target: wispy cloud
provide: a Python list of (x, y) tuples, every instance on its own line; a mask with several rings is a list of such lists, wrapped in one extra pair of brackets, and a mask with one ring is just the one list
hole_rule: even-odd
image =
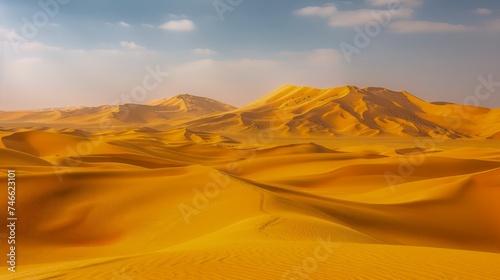
[(193, 53), (199, 55), (214, 55), (218, 53), (210, 49), (206, 48), (198, 48), (193, 50)]
[(493, 11), (489, 9), (483, 8), (477, 8), (479, 9), (474, 10), (475, 13), (481, 15), (492, 15), (493, 13)]
[(366, 0), (366, 3), (372, 6), (387, 6), (399, 4), (403, 6), (404, 7), (418, 7), (422, 5), (423, 4), (423, 0), (401, 0), (397, 1), (393, 0)]
[[(294, 15), (303, 16), (328, 18), (328, 25), (336, 27), (343, 27), (358, 26), (380, 18), (383, 13), (390, 13), (391, 19), (410, 19), (413, 15), (413, 9), (408, 7), (400, 6), (388, 6), (387, 10), (379, 9), (368, 9), (346, 10), (338, 10), (334, 5), (326, 5), (324, 6), (310, 6), (300, 9), (294, 11)], [(374, 2), (373, 5), (378, 5), (383, 3), (387, 0), (376, 0), (380, 2)]]
[(323, 6), (310, 6), (294, 11), (294, 14), (302, 16), (312, 16), (327, 17), (331, 16), (337, 12), (337, 8), (335, 6), (331, 5), (327, 5)]
[[(375, 20), (383, 14), (381, 13), (388, 13), (388, 11), (381, 10), (361, 9), (360, 10), (342, 11), (337, 13), (331, 17), (328, 24), (331, 26), (340, 27), (359, 26)], [(391, 14), (391, 19), (409, 19), (412, 17), (413, 11), (409, 9), (403, 9), (398, 12)]]
[(120, 41), (120, 46), (127, 49), (134, 50), (142, 50), (147, 49), (143, 46), (139, 45), (134, 42), (132, 42), (122, 41), (121, 43)]
[(123, 21), (121, 21), (117, 23), (112, 23), (110, 22), (106, 23), (107, 25), (112, 26), (118, 26), (127, 28), (131, 26), (131, 25)]
[[(345, 27), (360, 26), (373, 21), (379, 21), (383, 18), (389, 18), (391, 22), (390, 30), (395, 33), (412, 33), (461, 32), (474, 29), (473, 28), (458, 24), (453, 24), (441, 22), (422, 21), (414, 20), (414, 15), (415, 9), (423, 4), (423, 0), (401, 0), (397, 1), (391, 0), (365, 0), (366, 4), (378, 8), (372, 9), (338, 10), (334, 5), (316, 6), (310, 6), (293, 11), (295, 15), (303, 16), (327, 18), (329, 26), (336, 27)], [(386, 6), (386, 10), (378, 7)], [(487, 12), (482, 11), (483, 14)]]
[(54, 51), (61, 50), (61, 48), (48, 45), (35, 41), (30, 41), (21, 36), (13, 30), (10, 30), (0, 27), (0, 38), (1, 38), (0, 42), (4, 42), (8, 44), (12, 47), (14, 51), (26, 51), (30, 52), (45, 51)]
[(181, 19), (183, 20), (175, 20), (169, 21), (159, 26), (160, 30), (161, 29), (172, 31), (191, 31), (195, 29), (195, 25), (191, 20), (185, 19)]
[(117, 24), (120, 26), (125, 27), (130, 27), (130, 24), (127, 23), (123, 21), (121, 21)]
[(399, 21), (392, 23), (389, 27), (392, 32), (399, 33), (429, 33), (452, 32), (462, 32), (471, 30), (471, 28), (463, 25), (438, 22), (422, 21)]

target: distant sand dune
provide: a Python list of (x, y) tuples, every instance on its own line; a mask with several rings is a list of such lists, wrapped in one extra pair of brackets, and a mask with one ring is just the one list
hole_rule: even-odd
[(84, 127), (96, 129), (105, 124), (113, 128), (134, 126), (139, 127), (147, 126), (152, 129), (169, 127), (171, 129), (180, 128), (189, 130), (188, 140), (201, 142), (212, 141), (224, 141), (220, 139), (208, 139), (200, 133), (210, 133), (229, 138), (231, 134), (256, 133), (263, 129), (270, 129), (275, 133), (285, 137), (346, 136), (395, 136), (416, 137), (497, 139), (500, 132), (500, 110), (438, 102), (430, 103), (420, 99), (405, 91), (397, 92), (382, 88), (370, 87), (361, 89), (353, 86), (325, 89), (319, 89), (302, 86), (286, 85), (250, 104), (241, 108), (237, 108), (212, 99), (184, 94), (151, 102), (147, 105), (129, 104), (88, 108), (84, 107), (48, 110), (44, 111), (0, 112), (0, 122), (11, 127), (42, 125), (69, 127)]

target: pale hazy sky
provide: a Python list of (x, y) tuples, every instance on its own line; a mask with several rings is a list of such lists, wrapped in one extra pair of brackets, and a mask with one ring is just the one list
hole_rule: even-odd
[[(62, 107), (82, 105), (90, 106), (120, 102), (145, 102), (184, 93), (209, 97), (238, 106), (251, 102), (284, 84), (330, 87), (352, 84), (360, 87), (379, 86), (397, 90), (406, 90), (427, 101), (447, 101), (461, 103), (474, 94), (481, 76), (498, 82), (488, 99), (480, 100), (480, 106), (500, 107), (500, 0), (465, 0), (445, 1), (423, 0), (399, 0), (399, 6), (388, 6), (393, 0), (327, 1), (317, 0), (152, 0), (142, 1), (120, 0), (0, 0), (0, 32), (2, 36), (0, 71), (0, 110)], [(144, 100), (130, 100), (131, 92), (141, 86), (148, 73), (147, 67), (170, 73), (156, 86), (149, 80)], [(344, 51), (347, 45), (353, 53), (347, 60)], [(367, 31), (370, 39), (362, 38)], [(38, 3), (47, 3), (45, 8)]]

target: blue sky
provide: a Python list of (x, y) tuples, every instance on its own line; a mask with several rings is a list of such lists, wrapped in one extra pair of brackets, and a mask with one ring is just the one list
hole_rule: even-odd
[(467, 103), (476, 100), (480, 106), (500, 107), (500, 86), (490, 87), (489, 98), (472, 98), (482, 80), (500, 81), (500, 2), (495, 0), (461, 1), (399, 0), (324, 1), (286, 0), (149, 0), (145, 1), (115, 0), (50, 0), (32, 1), (0, 0), (0, 32), (2, 36), (0, 91), (0, 110), (61, 107), (83, 105), (88, 106), (126, 102), (125, 96), (141, 85), (149, 69), (159, 69), (170, 74), (135, 102), (142, 103), (183, 93), (206, 96), (238, 106), (246, 105), (285, 83), (321, 87), (333, 87), (351, 84), (361, 87), (379, 86), (397, 90), (406, 90), (425, 100)]

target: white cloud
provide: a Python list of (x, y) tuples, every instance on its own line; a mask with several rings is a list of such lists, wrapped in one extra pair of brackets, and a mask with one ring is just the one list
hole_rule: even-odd
[(218, 53), (210, 49), (206, 48), (198, 48), (193, 50), (193, 53), (199, 55), (214, 55)]
[[(346, 10), (339, 10), (335, 7), (331, 5), (323, 6), (310, 6), (294, 11), (294, 14), (302, 16), (310, 16), (328, 18), (328, 25), (335, 27), (348, 27), (364, 25), (374, 21), (380, 22), (391, 22), (389, 27), (392, 32), (397, 33), (450, 32), (458, 32), (474, 30), (474, 28), (458, 24), (453, 24), (438, 22), (412, 20), (414, 16), (415, 9), (423, 4), (423, 0), (364, 0), (369, 5), (377, 7), (388, 6), (384, 9), (368, 9)], [(491, 10), (481, 9), (475, 11), (482, 14), (488, 14)], [(489, 24), (489, 30), (495, 30), (495, 25)]]
[(120, 41), (120, 46), (127, 49), (134, 50), (142, 50), (147, 49), (143, 46), (139, 45), (134, 42), (132, 42), (122, 41), (121, 43)]
[(295, 11), (293, 12), (297, 15), (304, 16), (311, 16), (328, 17), (332, 15), (337, 12), (337, 8), (335, 6), (331, 5), (321, 6), (312, 6), (306, 7)]
[(26, 39), (18, 34), (13, 30), (8, 30), (0, 27), (0, 37), (2, 41), (11, 47), (15, 52), (20, 51), (27, 51), (31, 52), (42, 51), (56, 51), (61, 49), (57, 47), (51, 46), (35, 41), (30, 41)]
[(154, 28), (155, 26), (151, 24), (143, 23), (142, 26), (148, 28)]
[(444, 23), (439, 22), (419, 21), (398, 21), (391, 24), (389, 28), (392, 32), (399, 33), (423, 33), (428, 32), (428, 33), (451, 32), (461, 32), (470, 30), (471, 29), (463, 25)]
[(25, 38), (19, 35), (13, 30), (3, 29), (5, 28), (0, 27), (0, 37), (1, 41), (6, 42), (10, 42), (18, 44), (22, 43), (26, 43), (27, 41)]
[(130, 24), (127, 23), (123, 21), (120, 21), (118, 24), (119, 26), (124, 27), (130, 27)]
[(493, 13), (493, 11), (489, 9), (483, 8), (477, 8), (479, 9), (474, 10), (475, 13), (481, 15), (492, 15)]
[(181, 19), (183, 20), (175, 20), (169, 21), (159, 26), (160, 30), (161, 29), (172, 31), (191, 31), (195, 29), (195, 25), (192, 21), (185, 19)]
[(403, 9), (396, 12), (392, 13), (387, 10), (359, 9), (359, 10), (341, 11), (330, 17), (329, 24), (330, 26), (341, 27), (356, 26), (365, 24), (371, 21), (375, 21), (379, 19), (383, 16), (388, 16), (391, 20), (398, 19), (407, 19), (412, 18), (413, 10), (409, 9)]
[(365, 24), (371, 21), (380, 20), (383, 18), (390, 18), (390, 20), (399, 19), (410, 19), (413, 15), (413, 9), (405, 6), (391, 6), (387, 9), (370, 9), (348, 10), (342, 11), (338, 10), (333, 6), (312, 6), (294, 11), (294, 14), (304, 16), (313, 16), (327, 18), (329, 26), (342, 27), (356, 26)]
[(373, 6), (385, 6), (396, 5), (400, 5), (405, 8), (410, 7), (418, 7), (422, 5), (424, 1), (420, 0), (366, 0), (366, 3)]
[(355, 26), (363, 24), (368, 22), (374, 19), (373, 15), (370, 13), (374, 11), (371, 10), (362, 9), (360, 10), (344, 11), (335, 15), (331, 17), (328, 24), (331, 26)]

